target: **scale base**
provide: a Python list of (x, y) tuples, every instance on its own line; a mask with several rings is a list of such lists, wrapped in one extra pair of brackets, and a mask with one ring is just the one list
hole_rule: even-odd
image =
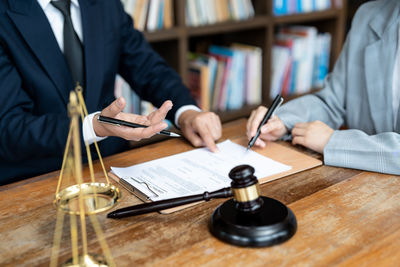
[(260, 196), (264, 202), (262, 206), (257, 212), (251, 213), (237, 210), (235, 206), (237, 203), (232, 199), (227, 201), (218, 207), (214, 212), (211, 218), (210, 225), (210, 230), (213, 235), (219, 239), (228, 243), (239, 246), (252, 247), (262, 247), (275, 245), (284, 242), (292, 237), (295, 233), (297, 229), (297, 224), (295, 216), (291, 210), (282, 203), (274, 199)]
[(73, 264), (73, 260), (72, 258), (68, 260), (68, 261), (61, 265), (63, 267), (107, 267), (109, 266), (103, 257), (99, 255), (91, 254), (87, 254), (85, 255), (81, 255), (78, 257), (78, 261), (80, 261), (76, 264)]

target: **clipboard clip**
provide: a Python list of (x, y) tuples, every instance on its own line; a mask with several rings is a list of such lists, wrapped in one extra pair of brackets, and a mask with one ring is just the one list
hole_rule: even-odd
[(140, 181), (132, 177), (129, 177), (125, 178), (120, 178), (120, 183), (126, 188), (137, 196), (137, 197), (146, 202), (152, 199), (151, 198), (151, 197), (144, 193), (140, 190), (127, 181), (128, 179), (132, 179), (134, 182), (145, 185), (146, 187), (153, 195), (152, 197), (159, 197), (159, 195), (153, 190), (151, 188), (146, 182), (142, 181)]

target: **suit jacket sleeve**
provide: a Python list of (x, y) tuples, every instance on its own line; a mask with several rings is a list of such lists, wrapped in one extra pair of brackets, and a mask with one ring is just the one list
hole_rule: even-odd
[(21, 162), (26, 159), (37, 158), (44, 158), (54, 156), (62, 156), (67, 136), (69, 124), (69, 120), (67, 116), (60, 114), (35, 115), (35, 106), (31, 98), (22, 88), (22, 82), (20, 76), (10, 60), (5, 50), (4, 46), (0, 43), (0, 85), (2, 96), (0, 99), (0, 160), (8, 162)]
[[(336, 130), (331, 137), (324, 149), (324, 163), (327, 165), (360, 169), (385, 173), (400, 174), (400, 135), (395, 132), (378, 133), (374, 135), (369, 135), (360, 130), (353, 129), (351, 130)], [(327, 77), (324, 89), (317, 93), (298, 98), (283, 106), (277, 112), (277, 116), (282, 120), (290, 132), (297, 122), (308, 122), (319, 120), (325, 123), (334, 129), (338, 129), (345, 121), (346, 116), (345, 101), (347, 87), (346, 82), (346, 76), (350, 74), (348, 67), (352, 62), (348, 62), (352, 32), (351, 31), (345, 43), (341, 54), (332, 73)], [(350, 112), (357, 112), (354, 109)]]
[[(190, 95), (189, 90), (184, 86), (179, 76), (151, 47), (146, 41), (142, 33), (134, 29), (132, 19), (124, 12), (120, 3), (119, 14), (121, 26), (120, 25), (121, 43), (121, 50), (119, 64), (119, 74), (126, 80), (142, 99), (152, 102), (157, 107), (161, 106), (165, 100), (172, 100), (173, 104), (172, 110), (167, 114), (167, 118), (173, 122), (176, 111), (183, 105), (197, 105)], [(174, 51), (169, 52), (174, 54)]]

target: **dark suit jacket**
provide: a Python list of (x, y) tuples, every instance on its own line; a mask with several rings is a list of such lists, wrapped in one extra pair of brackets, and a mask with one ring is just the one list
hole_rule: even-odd
[[(58, 45), (46, 16), (36, 0), (0, 0), (0, 174), (0, 183), (3, 184), (61, 168), (61, 162), (69, 126), (67, 107), (69, 93), (74, 87), (65, 59)], [(101, 110), (110, 104), (114, 99), (114, 86), (115, 76), (118, 72), (144, 100), (150, 101), (158, 107), (167, 99), (171, 99), (174, 105), (167, 117), (172, 120), (177, 109), (183, 105), (195, 103), (177, 75), (158, 54), (153, 51), (140, 32), (134, 30), (131, 18), (123, 10), (120, 0), (80, 0), (86, 73), (85, 99), (89, 113)], [(119, 138), (111, 137), (99, 143), (103, 157), (127, 149), (127, 142)]]

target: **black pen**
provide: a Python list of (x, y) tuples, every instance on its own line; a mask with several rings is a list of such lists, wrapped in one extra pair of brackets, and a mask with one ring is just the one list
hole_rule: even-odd
[(262, 126), (271, 118), (275, 111), (281, 104), (283, 101), (282, 95), (278, 94), (273, 101), (267, 112), (258, 127), (256, 135), (250, 139), (247, 149), (248, 150), (252, 147), (259, 136), (260, 135)]
[[(121, 120), (113, 118), (100, 115), (98, 117), (98, 121), (104, 123), (113, 124), (111, 125), (125, 126), (133, 128), (147, 128), (148, 126), (143, 125), (126, 121)], [(163, 130), (158, 133), (160, 134), (172, 137), (180, 137), (182, 136), (176, 133), (164, 130)]]

